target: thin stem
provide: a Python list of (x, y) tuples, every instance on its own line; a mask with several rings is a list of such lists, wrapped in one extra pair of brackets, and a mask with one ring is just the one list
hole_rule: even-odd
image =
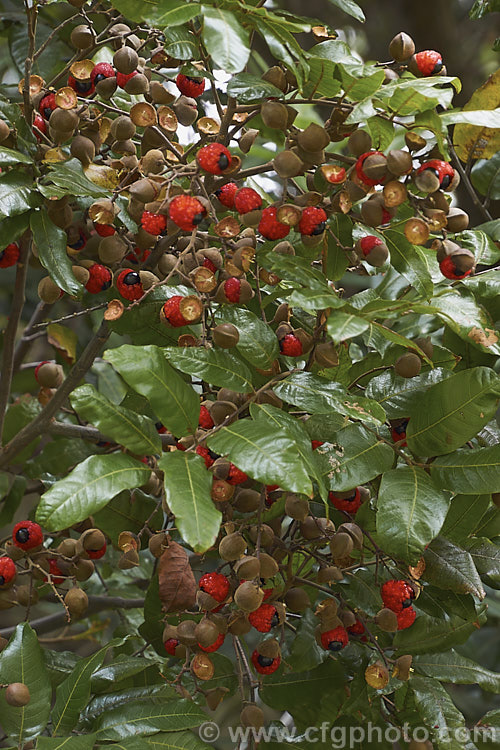
[(28, 268), (28, 262), (31, 249), (31, 240), (25, 235), (20, 243), (20, 257), (17, 265), (12, 307), (5, 332), (3, 346), (2, 371), (0, 377), (0, 446), (2, 442), (2, 436), (6, 410), (9, 400), (14, 369), (15, 340), (25, 301), (25, 291)]
[(51, 309), (52, 304), (48, 304), (41, 301), (37, 305), (23, 333), (22, 337), (16, 346), (14, 356), (14, 371), (17, 371), (21, 365), (22, 361), (30, 346), (31, 341), (29, 337), (39, 323)]
[(454, 168), (457, 170), (464, 185), (474, 205), (482, 215), (486, 221), (490, 221), (494, 218), (480, 200), (476, 192), (466, 171), (463, 167), (450, 141), (449, 143), (449, 148)]
[(30, 93), (30, 81), (35, 51), (36, 37), (37, 13), (37, 6), (35, 2), (30, 8), (27, 1), (24, 2), (27, 20), (28, 42), (28, 52), (25, 60), (24, 73), (23, 101), (24, 105), (24, 116), (29, 126), (33, 125), (32, 124), (33, 107)]

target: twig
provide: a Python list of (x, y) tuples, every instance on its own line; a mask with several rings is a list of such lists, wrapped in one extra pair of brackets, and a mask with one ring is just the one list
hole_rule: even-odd
[(475, 190), (467, 173), (463, 167), (457, 155), (451, 142), (449, 142), (449, 148), (454, 168), (457, 170), (474, 205), (482, 215), (486, 221), (490, 221), (494, 218), (480, 200)]
[(23, 333), (23, 336), (16, 346), (14, 356), (14, 373), (19, 369), (20, 365), (30, 346), (30, 341), (29, 337), (40, 321), (44, 318), (46, 314), (51, 308), (53, 304), (48, 304), (41, 301), (37, 305)]
[(20, 241), (20, 257), (17, 265), (12, 307), (5, 332), (3, 346), (2, 371), (0, 377), (0, 446), (2, 442), (2, 437), (5, 415), (10, 395), (12, 379), (14, 371), (15, 340), (25, 300), (25, 289), (28, 270), (28, 262), (31, 249), (31, 240), (27, 234)]
[(28, 50), (24, 68), (24, 85), (23, 90), (24, 116), (30, 128), (32, 124), (33, 105), (30, 94), (30, 81), (35, 51), (36, 37), (37, 12), (37, 6), (35, 2), (31, 7), (29, 6), (27, 0), (24, 1), (27, 20), (28, 42)]

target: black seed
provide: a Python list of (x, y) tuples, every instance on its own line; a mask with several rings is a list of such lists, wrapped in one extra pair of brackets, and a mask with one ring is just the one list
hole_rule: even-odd
[(81, 234), (78, 240), (74, 243), (69, 245), (72, 249), (77, 250), (81, 249), (86, 243), (85, 235)]
[(139, 284), (140, 282), (140, 277), (138, 273), (136, 272), (130, 272), (126, 274), (122, 280), (122, 284), (133, 286), (131, 285)]
[(440, 72), (443, 67), (443, 62), (441, 58), (439, 61), (437, 61), (433, 69), (432, 74), (436, 74), (436, 73)]
[(196, 84), (200, 84), (201, 83), (201, 79), (193, 77), (187, 76), (186, 75), (186, 79), (192, 83)]
[(81, 81), (77, 80), (74, 85), (77, 92), (83, 94), (87, 93), (91, 90), (92, 86), (92, 85), (91, 81)]
[(206, 213), (205, 209), (201, 212), (199, 212), (193, 216), (192, 222), (195, 226), (201, 223), (205, 217)]
[(107, 76), (101, 73), (100, 73), (96, 75), (94, 79), (94, 84), (96, 84), (103, 80), (104, 80), (108, 77)]
[(103, 282), (101, 286), (101, 291), (104, 291), (108, 289), (111, 285), (111, 278), (110, 280)]
[(323, 233), (326, 227), (326, 222), (322, 222), (318, 224), (317, 224), (313, 231), (312, 230), (311, 236), (318, 235)]
[(229, 165), (229, 160), (226, 154), (222, 153), (219, 157), (218, 161), (218, 165), (220, 170), (225, 170)]
[(274, 661), (274, 659), (259, 654), (257, 660), (260, 666), (264, 667), (268, 667), (272, 665)]
[(276, 610), (271, 620), (271, 627), (276, 627), (279, 623), (279, 616), (277, 612)]
[(355, 500), (356, 498), (356, 490), (354, 490), (353, 494), (347, 498), (343, 498), (348, 502), (351, 502)]
[(46, 120), (49, 120), (50, 117), (52, 112), (53, 111), (51, 107), (46, 107), (44, 108), (43, 109), (43, 113)]
[(405, 609), (411, 606), (412, 602), (412, 600), (411, 599), (407, 599), (403, 601), (402, 605), (403, 609)]
[(328, 645), (328, 650), (335, 652), (340, 651), (343, 647), (343, 643), (338, 641), (331, 641)]
[(445, 176), (441, 182), (441, 188), (445, 189), (450, 186), (451, 180), (451, 176), (449, 175), (445, 175)]
[(29, 540), (30, 536), (29, 530), (27, 528), (23, 527), (16, 532), (16, 540), (21, 543), (25, 543)]
[(0, 586), (3, 586), (5, 584), (5, 580), (4, 576), (1, 576), (0, 574)]
[(208, 453), (209, 455), (214, 461), (220, 457), (220, 455), (209, 449), (208, 448)]

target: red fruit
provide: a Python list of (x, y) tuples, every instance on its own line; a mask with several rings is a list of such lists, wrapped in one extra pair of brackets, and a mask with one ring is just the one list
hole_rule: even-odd
[(248, 480), (248, 476), (244, 472), (239, 469), (233, 464), (231, 463), (228, 475), (226, 479), (227, 482), (232, 485), (236, 485), (241, 484)]
[(430, 76), (435, 75), (441, 71), (443, 67), (443, 62), (441, 54), (439, 52), (432, 50), (426, 50), (418, 53), (414, 56), (417, 66), (423, 76)]
[(359, 488), (356, 487), (352, 492), (351, 496), (347, 498), (341, 498), (336, 496), (334, 492), (329, 492), (328, 498), (329, 500), (337, 510), (345, 511), (355, 515), (362, 503), (361, 494)]
[(106, 552), (107, 546), (106, 542), (100, 549), (96, 550), (86, 550), (86, 553), (89, 558), (93, 560), (102, 558)]
[(257, 649), (253, 651), (251, 658), (252, 663), (257, 672), (268, 675), (274, 673), (279, 667), (281, 662), (281, 658), (280, 656), (273, 658), (265, 656), (259, 653)]
[(346, 646), (349, 641), (349, 637), (345, 627), (339, 626), (331, 630), (325, 632), (321, 634), (321, 644), (324, 649), (334, 652), (342, 650)]
[(438, 178), (440, 182), (440, 186), (444, 191), (449, 187), (455, 175), (455, 171), (451, 164), (445, 161), (437, 159), (433, 159), (423, 164), (416, 170), (416, 175), (428, 170), (432, 171)]
[(197, 446), (196, 450), (195, 452), (203, 458), (207, 469), (211, 467), (214, 462), (216, 457), (207, 447), (201, 446)]
[(400, 443), (400, 447), (407, 447), (406, 436), (406, 430), (409, 420), (408, 418), (401, 423), (396, 426), (392, 427), (391, 432), (391, 436), (394, 442), (404, 441)]
[(264, 497), (265, 504), (268, 508), (272, 506), (276, 500), (271, 497), (271, 493), (278, 489), (279, 489), (279, 485), (266, 485), (265, 490), (265, 499)]
[(203, 405), (201, 405), (200, 410), (199, 422), (199, 426), (204, 429), (210, 429), (214, 427), (214, 422), (212, 418), (208, 409)]
[(203, 267), (208, 269), (213, 272), (211, 273), (216, 273), (218, 269), (217, 268), (217, 267), (210, 258), (206, 257), (205, 257), (202, 264)]
[(366, 152), (358, 157), (355, 167), (356, 173), (358, 177), (363, 183), (367, 185), (372, 186), (379, 184), (383, 182), (385, 178), (379, 179), (372, 179), (366, 176), (363, 171), (363, 164), (366, 158), (375, 154), (383, 156), (385, 155), (382, 152), (374, 150)]
[[(64, 575), (58, 565), (56, 558), (49, 558), (49, 572), (53, 584), (56, 585), (63, 583), (64, 579)], [(46, 582), (48, 581), (48, 577), (44, 577), (44, 581)]]
[(303, 210), (300, 221), (298, 225), (298, 231), (303, 235), (312, 236), (321, 234), (325, 231), (327, 216), (325, 212), (322, 208), (310, 206)]
[(381, 588), (381, 594), (384, 606), (397, 613), (411, 606), (415, 593), (411, 586), (404, 580), (391, 579), (383, 584)]
[(248, 615), (248, 620), (254, 628), (260, 632), (269, 632), (271, 629), (279, 624), (279, 616), (276, 607), (271, 604), (262, 604), (259, 608)]
[(114, 227), (111, 225), (106, 224), (94, 223), (94, 227), (98, 235), (102, 237), (112, 236), (116, 231)]
[(324, 441), (312, 440), (311, 442), (312, 450), (315, 450), (322, 445), (323, 445)]
[(133, 72), (129, 74), (125, 74), (117, 72), (116, 75), (117, 83), (118, 87), (124, 88), (126, 84), (130, 79), (136, 75), (137, 75), (137, 71), (133, 71)]
[(0, 251), (0, 268), (5, 268), (13, 266), (17, 264), (20, 254), (19, 246), (15, 243), (10, 243), (4, 250)]
[(416, 618), (416, 612), (411, 606), (403, 610), (397, 614), (398, 630), (402, 630), (407, 628), (411, 626), (414, 622)]
[(179, 645), (179, 641), (178, 640), (174, 638), (170, 638), (164, 642), (164, 646), (166, 651), (169, 655), (173, 656), (175, 655), (175, 651), (178, 645)]
[(83, 80), (75, 79), (72, 75), (68, 75), (68, 86), (72, 88), (78, 95), (82, 97), (86, 97), (90, 96), (94, 93), (95, 89), (94, 83), (89, 79)]
[(367, 257), (374, 247), (380, 245), (384, 244), (382, 240), (377, 237), (372, 235), (369, 235), (362, 238), (360, 242), (360, 246), (364, 256)]
[(135, 248), (135, 249), (126, 255), (125, 259), (134, 264), (144, 263), (152, 252), (149, 250), (140, 250), (139, 248)]
[(180, 92), (185, 96), (195, 98), (201, 96), (205, 88), (205, 80), (202, 78), (197, 78), (183, 75), (179, 73), (176, 79), (176, 84)]
[(174, 295), (165, 302), (162, 309), (164, 316), (170, 325), (174, 327), (180, 327), (189, 325), (189, 321), (184, 318), (180, 310), (180, 303), (183, 298), (183, 295)]
[(300, 357), (303, 353), (303, 347), (301, 341), (292, 333), (287, 333), (279, 342), (280, 350), (283, 355), (293, 357)]
[(162, 214), (158, 214), (148, 211), (144, 211), (141, 217), (141, 225), (144, 230), (150, 234), (158, 236), (164, 231), (167, 225), (167, 217)]
[(231, 165), (232, 158), (230, 153), (225, 145), (218, 143), (210, 143), (199, 150), (196, 157), (199, 165), (203, 170), (212, 174), (219, 175)]
[(447, 256), (441, 261), (439, 265), (441, 273), (448, 279), (459, 280), (464, 278), (471, 274), (472, 269), (461, 273), (455, 265), (453, 260), (453, 256)]
[(36, 129), (42, 133), (46, 134), (46, 125), (45, 121), (41, 115), (37, 113), (34, 118), (33, 127), (33, 132), (38, 140), (41, 140), (41, 136)]
[(191, 231), (202, 222), (207, 213), (205, 208), (199, 200), (193, 196), (187, 195), (179, 195), (172, 200), (169, 206), (169, 217), (177, 226), (186, 231)]
[(43, 542), (43, 533), (39, 524), (28, 520), (17, 522), (12, 531), (12, 538), (14, 545), (24, 550), (29, 550), (40, 546)]
[(239, 214), (245, 214), (253, 210), (261, 209), (262, 203), (262, 197), (253, 189), (248, 187), (244, 187), (238, 190), (234, 198), (234, 207)]
[(224, 642), (225, 638), (224, 634), (220, 633), (215, 641), (210, 646), (206, 647), (202, 646), (199, 642), (198, 645), (202, 651), (210, 653), (217, 651), (221, 647)]
[(335, 166), (329, 173), (327, 178), (328, 182), (335, 184), (341, 183), (345, 181), (346, 175), (346, 171), (344, 167)]
[(271, 206), (263, 210), (261, 219), (257, 229), (267, 240), (277, 240), (282, 239), (288, 235), (291, 227), (278, 221), (276, 217), (277, 210), (275, 206)]
[(356, 618), (356, 622), (352, 625), (347, 628), (348, 633), (351, 635), (363, 635), (365, 631), (365, 628), (362, 622), (357, 619)]
[(263, 598), (264, 603), (274, 592), (274, 588), (270, 588), (266, 589), (263, 589), (264, 596), (263, 597)]
[(51, 114), (58, 106), (55, 99), (55, 93), (50, 93), (41, 99), (39, 106), (39, 110), (40, 114), (45, 120), (49, 120)]
[(79, 229), (79, 239), (74, 242), (70, 244), (68, 242), (68, 247), (77, 252), (81, 251), (86, 245), (87, 239), (83, 231)]
[(230, 209), (234, 208), (234, 203), (235, 195), (238, 190), (237, 184), (230, 182), (224, 185), (220, 188), (215, 191), (215, 194), (220, 203)]
[(158, 433), (161, 434), (165, 434), (169, 431), (167, 429), (161, 422), (157, 422), (156, 424), (155, 422), (155, 427)]
[(229, 593), (230, 585), (229, 581), (225, 575), (215, 572), (211, 572), (203, 575), (200, 579), (198, 584), (200, 589), (211, 596), (214, 599), (219, 602), (224, 601)]
[(104, 62), (100, 62), (95, 65), (91, 73), (90, 78), (93, 84), (95, 85), (101, 81), (108, 78), (115, 77), (116, 72), (112, 65), (108, 63)]
[(240, 293), (241, 283), (239, 279), (235, 277), (231, 277), (224, 282), (224, 293), (228, 301), (234, 303), (238, 303), (240, 298)]
[(2, 588), (6, 585), (13, 581), (16, 575), (16, 567), (14, 562), (10, 557), (4, 556), (6, 557), (0, 557), (0, 588)]
[(130, 268), (126, 268), (119, 273), (115, 283), (116, 283), (116, 287), (121, 296), (128, 300), (132, 301), (140, 299), (144, 294), (144, 290), (140, 278), (139, 273)]

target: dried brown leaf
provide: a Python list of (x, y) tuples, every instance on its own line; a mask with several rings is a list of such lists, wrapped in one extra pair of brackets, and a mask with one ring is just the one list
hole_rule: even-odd
[(186, 550), (175, 542), (171, 541), (159, 559), (158, 575), (159, 579), (159, 594), (163, 610), (168, 613), (181, 611), (191, 608), (195, 603), (197, 587)]

